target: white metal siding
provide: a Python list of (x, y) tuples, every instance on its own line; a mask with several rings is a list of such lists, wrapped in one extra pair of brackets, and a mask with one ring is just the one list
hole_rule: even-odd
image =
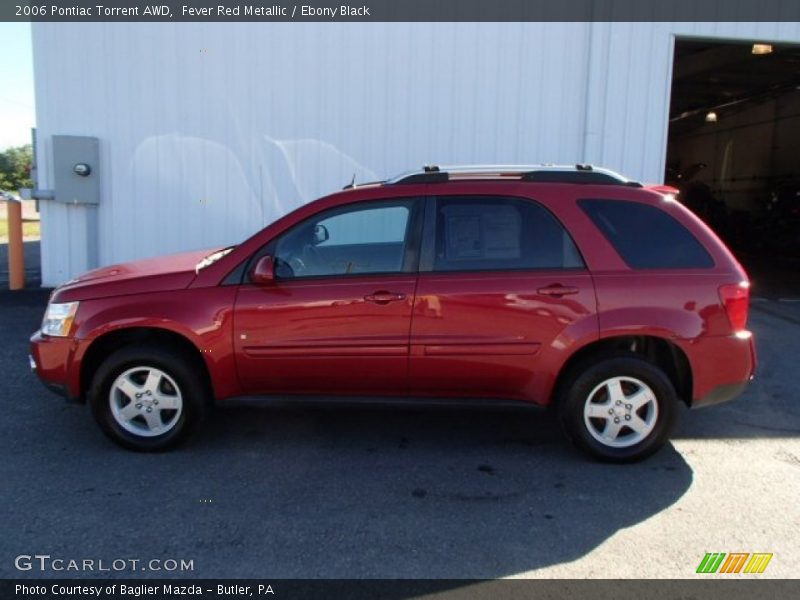
[[(48, 188), (51, 134), (94, 135), (100, 139), (102, 203), (99, 210), (99, 257), (106, 264), (177, 251), (235, 243), (298, 205), (340, 188), (355, 175), (359, 181), (383, 178), (427, 162), (456, 163), (592, 162), (613, 168), (633, 178), (658, 182), (664, 167), (673, 40), (675, 35), (800, 42), (799, 23), (528, 23), (252, 24), (248, 23), (180, 24), (38, 24), (33, 25), (41, 187)], [(44, 285), (58, 284), (87, 268), (80, 208), (42, 202), (42, 267)]]

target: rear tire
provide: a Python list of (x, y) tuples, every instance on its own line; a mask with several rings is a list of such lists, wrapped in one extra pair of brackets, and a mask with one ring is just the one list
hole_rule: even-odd
[(667, 442), (673, 427), (677, 411), (678, 397), (672, 382), (659, 367), (635, 355), (621, 355), (579, 365), (568, 374), (558, 398), (559, 418), (569, 438), (581, 450), (602, 461), (621, 463), (638, 461), (653, 454)]
[(211, 400), (205, 378), (195, 364), (177, 351), (149, 345), (136, 345), (122, 348), (111, 354), (99, 367), (93, 378), (89, 392), (89, 402), (94, 418), (108, 437), (124, 448), (137, 451), (160, 451), (173, 447), (186, 440), (199, 427), (205, 416)]

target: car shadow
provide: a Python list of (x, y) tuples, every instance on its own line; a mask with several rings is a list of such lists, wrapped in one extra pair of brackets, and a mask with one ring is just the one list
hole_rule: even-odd
[(677, 502), (692, 485), (692, 469), (670, 445), (645, 462), (624, 466), (595, 463), (571, 448), (548, 415), (500, 411), (325, 409), (302, 410), (236, 406), (216, 410), (201, 434), (180, 449), (164, 454), (138, 454), (116, 448), (98, 432), (84, 407), (70, 406), (33, 387), (0, 425), (4, 461), (0, 463), (0, 478), (14, 483), (0, 491), (6, 525), (0, 543), (0, 577), (130, 577), (130, 573), (17, 572), (12, 559), (26, 549), (68, 558), (105, 557), (173, 558), (193, 561), (192, 572), (145, 571), (136, 577), (405, 578), (498, 578), (579, 559), (620, 530), (650, 518)]
[(190, 452), (203, 467), (210, 495), (222, 503), (238, 505), (241, 509), (225, 516), (227, 527), (246, 548), (267, 540), (256, 555), (230, 554), (232, 546), (216, 548), (224, 567), (208, 576), (231, 575), (231, 563), (238, 575), (250, 575), (266, 564), (276, 577), (489, 578), (508, 576), (580, 558), (619, 531), (654, 516), (677, 501), (692, 485), (692, 470), (670, 445), (646, 462), (623, 466), (596, 463), (571, 448), (550, 415), (503, 411), (316, 409), (297, 410), (234, 406), (221, 409)]
[[(12, 559), (23, 551), (77, 558), (168, 558), (193, 560), (192, 572), (141, 572), (136, 577), (405, 578), (493, 578), (518, 574), (580, 559), (621, 530), (660, 514), (681, 499), (692, 485), (693, 470), (671, 444), (645, 462), (622, 466), (602, 464), (588, 459), (568, 445), (551, 415), (526, 411), (347, 408), (274, 408), (241, 404), (220, 405), (195, 439), (172, 453), (138, 454), (118, 449), (101, 435), (84, 407), (66, 405), (39, 385), (25, 364), (26, 337), (38, 324), (46, 294), (0, 294), (6, 343), (0, 347), (0, 363), (6, 368), (0, 389), (6, 412), (0, 423), (0, 480), (11, 483), (0, 487), (5, 532), (0, 538), (0, 577), (129, 577), (132, 573), (17, 572)], [(744, 397), (724, 406), (681, 414), (675, 442), (688, 437), (718, 438), (797, 435), (773, 428), (793, 429), (797, 424), (795, 406), (790, 404), (791, 358), (779, 344), (789, 343), (795, 333), (774, 319), (754, 315), (754, 328), (761, 337), (759, 377)]]

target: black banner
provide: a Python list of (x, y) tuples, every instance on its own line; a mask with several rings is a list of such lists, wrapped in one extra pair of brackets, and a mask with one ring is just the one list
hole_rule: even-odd
[(243, 600), (247, 598), (293, 600), (400, 600), (419, 598), (442, 600), (508, 600), (517, 599), (666, 600), (692, 598), (707, 600), (753, 600), (763, 598), (782, 600), (796, 597), (797, 582), (784, 580), (759, 580), (713, 575), (706, 579), (686, 580), (382, 580), (94, 580), (0, 580), (0, 597), (4, 600), (30, 598), (53, 600), (73, 600), (93, 598), (105, 600), (205, 598)]
[(4, 0), (0, 5), (0, 21), (19, 21), (89, 22), (93, 21), (146, 22), (204, 22), (208, 21), (299, 22), (368, 22), (487, 21), (500, 22), (523, 21), (711, 21), (800, 21), (800, 3), (796, 0), (462, 0), (371, 0), (352, 2), (317, 0), (309, 0), (305, 3), (277, 2), (270, 4), (240, 0)]

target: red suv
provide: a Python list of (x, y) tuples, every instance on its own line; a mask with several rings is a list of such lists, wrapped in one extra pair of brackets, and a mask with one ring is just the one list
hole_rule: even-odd
[(580, 165), (573, 167), (430, 167), (383, 182), (355, 186), (300, 207), (235, 247), (140, 261), (97, 269), (54, 290), (39, 332), (32, 337), (31, 366), (46, 384), (71, 399), (87, 401), (104, 432), (121, 445), (134, 450), (158, 450), (174, 445), (196, 429), (212, 402), (238, 396), (302, 396), (486, 400), (488, 404), (513, 401), (556, 408), (567, 434), (579, 447), (606, 461), (629, 461), (649, 455), (666, 442), (680, 403), (696, 408), (736, 397), (754, 376), (754, 341), (746, 327), (749, 299), (748, 276), (716, 235), (673, 197), (601, 169)]

